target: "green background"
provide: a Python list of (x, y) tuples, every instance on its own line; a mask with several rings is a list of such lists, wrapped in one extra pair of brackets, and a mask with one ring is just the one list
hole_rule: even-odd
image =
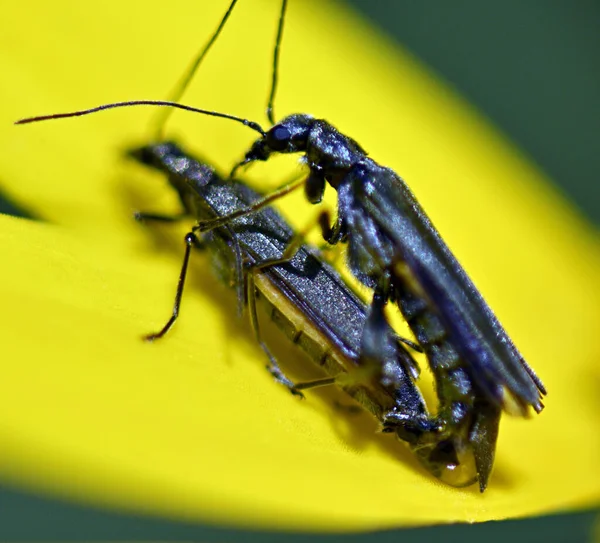
[(538, 165), (573, 202), (597, 225), (600, 220), (600, 3), (596, 0), (504, 0), (495, 2), (483, 0), (347, 0), (350, 4), (407, 48), (481, 111)]
[(288, 543), (320, 542), (329, 543), (369, 543), (400, 542), (405, 543), (462, 542), (502, 543), (508, 541), (515, 543), (521, 541), (530, 543), (577, 542), (589, 541), (595, 514), (586, 512), (515, 521), (493, 522), (475, 525), (460, 525), (387, 531), (375, 533), (343, 535), (324, 535), (282, 534), (278, 532), (254, 532), (207, 526), (191, 523), (169, 521), (157, 518), (101, 510), (81, 505), (46, 499), (7, 489), (0, 489), (0, 541), (180, 541), (197, 541), (217, 543), (235, 541), (254, 543), (272, 543), (284, 541)]
[[(597, 178), (600, 167), (600, 3), (593, 0), (505, 0), (498, 2), (479, 0), (346, 0), (429, 66), (483, 113), (532, 159), (592, 223), (600, 224), (600, 185)], [(23, 541), (127, 540), (280, 541), (283, 535), (266, 532), (247, 532), (117, 513), (40, 497), (6, 487), (0, 489), (0, 540)], [(285, 535), (285, 541), (444, 541), (529, 542), (590, 541), (595, 513), (589, 511), (517, 521), (404, 530), (352, 536), (317, 536)], [(4, 201), (0, 196), (0, 212), (28, 216), (28, 212), (17, 203)], [(556, 469), (568, 469), (570, 458)]]

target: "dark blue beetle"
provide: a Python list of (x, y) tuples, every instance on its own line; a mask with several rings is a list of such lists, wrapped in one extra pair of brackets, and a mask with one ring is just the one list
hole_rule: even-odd
[[(542, 398), (546, 391), (542, 383), (525, 361), (473, 283), (441, 237), (405, 183), (393, 170), (381, 166), (371, 159), (358, 143), (341, 133), (329, 123), (304, 114), (294, 114), (285, 118), (262, 135), (252, 146), (239, 166), (268, 159), (273, 153), (302, 153), (309, 171), (305, 186), (307, 199), (313, 203), (320, 203), (327, 183), (338, 191), (337, 219), (332, 227), (325, 212), (320, 221), (324, 238), (330, 243), (347, 242), (349, 268), (360, 281), (374, 290), (373, 304), (382, 305), (389, 300), (397, 304), (426, 354), (435, 377), (439, 402), (439, 413), (426, 424), (415, 425), (400, 413), (391, 414), (386, 421), (386, 431), (395, 431), (405, 439), (411, 433), (413, 441), (428, 450), (427, 459), (431, 458), (430, 448), (438, 448), (440, 455), (456, 456), (457, 465), (474, 462), (481, 490), (485, 489), (491, 470), (501, 409), (526, 417), (530, 406), (538, 413), (543, 409)], [(439, 477), (459, 483), (463, 475), (445, 471)], [(199, 224), (203, 231), (213, 225), (209, 222)]]

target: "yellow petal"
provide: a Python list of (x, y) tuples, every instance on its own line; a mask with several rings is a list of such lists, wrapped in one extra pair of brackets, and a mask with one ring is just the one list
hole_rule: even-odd
[[(150, 111), (115, 111), (83, 119), (19, 127), (8, 126), (19, 117), (75, 109), (123, 99), (163, 97), (216, 24), (227, 2), (188, 3), (170, 12), (148, 9), (147, 2), (104, 2), (99, 12), (85, 3), (55, 2), (4, 13), (2, 35), (12, 47), (0, 57), (7, 85), (2, 86), (0, 182), (4, 189), (59, 227), (0, 218), (1, 273), (3, 350), (0, 406), (0, 478), (81, 499), (129, 509), (230, 524), (310, 529), (347, 530), (451, 521), (479, 521), (543, 513), (596, 503), (600, 494), (596, 470), (599, 449), (597, 332), (600, 322), (597, 243), (585, 226), (545, 183), (542, 175), (456, 96), (433, 79), (421, 66), (339, 7), (320, 2), (291, 2), (283, 51), (277, 116), (301, 110), (325, 117), (363, 144), (375, 159), (399, 172), (408, 182), (549, 390), (546, 411), (530, 420), (503, 418), (494, 472), (487, 493), (446, 488), (421, 470), (402, 446), (389, 436), (375, 435), (376, 426), (366, 415), (352, 419), (334, 409), (328, 393), (313, 393), (302, 403), (273, 383), (263, 368), (265, 359), (246, 326), (236, 320), (234, 296), (211, 278), (206, 257), (198, 257), (180, 322), (167, 340), (151, 346), (138, 338), (161, 325), (169, 310), (182, 254), (175, 238), (172, 251), (157, 249), (130, 217), (134, 208), (163, 209), (175, 204), (159, 182), (120, 160), (119, 152), (133, 142), (147, 141)], [(266, 0), (249, 0), (240, 4), (186, 101), (198, 105), (262, 120), (278, 6)], [(254, 134), (224, 121), (176, 114), (171, 131), (223, 168), (238, 160)], [(315, 212), (307, 205), (296, 205), (290, 214), (299, 225)], [(275, 184), (290, 169), (288, 161), (270, 172)]]

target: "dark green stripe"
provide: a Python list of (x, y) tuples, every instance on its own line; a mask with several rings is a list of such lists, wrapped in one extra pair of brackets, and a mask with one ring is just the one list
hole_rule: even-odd
[(596, 515), (589, 511), (566, 515), (559, 515), (515, 521), (493, 522), (475, 525), (458, 525), (413, 529), (383, 531), (374, 533), (342, 535), (317, 535), (293, 534), (270, 531), (246, 531), (223, 527), (216, 527), (187, 522), (177, 522), (159, 518), (111, 511), (57, 500), (52, 500), (6, 488), (0, 487), (0, 540), (17, 542), (26, 541), (166, 541), (191, 541), (268, 543), (284, 541), (288, 543), (342, 543), (383, 543), (400, 542), (404, 543), (439, 542), (450, 543), (456, 541), (464, 543), (473, 542), (500, 543), (509, 542), (546, 543), (570, 542), (577, 543), (591, 541), (590, 535)]
[(354, 6), (393, 36), (455, 87), (521, 147), (597, 225), (600, 221), (600, 2), (589, 0), (505, 0), (498, 2), (479, 0), (347, 0)]
[(32, 219), (34, 215), (23, 206), (17, 203), (6, 195), (0, 189), (0, 214), (12, 215), (13, 216)]

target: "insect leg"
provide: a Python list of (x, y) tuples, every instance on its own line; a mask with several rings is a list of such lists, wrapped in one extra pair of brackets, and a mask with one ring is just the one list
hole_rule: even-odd
[(337, 377), (326, 377), (328, 378), (323, 378), (315, 380), (298, 383), (294, 386), (295, 390), (305, 390), (319, 387), (332, 385), (337, 383)]
[[(237, 236), (235, 236), (230, 226), (225, 226), (225, 228), (229, 233), (233, 242), (233, 248), (235, 255), (235, 282), (237, 294), (237, 311), (238, 317), (242, 317), (245, 303), (247, 299), (246, 284), (244, 273), (244, 263), (240, 245), (239, 244)], [(195, 231), (196, 226), (193, 230)]]
[(269, 363), (267, 369), (275, 379), (275, 380), (289, 389), (294, 394), (303, 398), (304, 396), (295, 386), (293, 382), (287, 378), (281, 369), (277, 360), (263, 340), (261, 335), (256, 305), (256, 289), (254, 277), (260, 265), (258, 266), (249, 266), (244, 268), (244, 281), (246, 297), (248, 308), (250, 323), (257, 341), (269, 359)]
[(173, 223), (178, 222), (188, 217), (187, 213), (182, 213), (174, 215), (170, 215), (157, 213), (135, 212), (134, 215), (134, 219), (139, 222), (152, 222), (169, 223)]
[[(308, 234), (314, 227), (315, 222), (314, 219), (307, 223), (301, 230), (295, 232), (279, 259), (274, 259), (266, 261), (260, 264), (261, 269), (278, 264), (282, 264), (292, 259), (301, 246), (305, 241)], [(330, 248), (328, 245), (326, 249)]]
[(400, 342), (412, 344), (410, 340), (404, 340), (394, 333), (387, 320), (384, 309), (388, 299), (376, 290), (364, 327), (361, 344), (361, 365), (372, 368), (380, 374), (383, 383), (396, 384), (405, 380), (407, 374), (414, 379), (418, 378), (419, 370), (417, 364), (408, 351), (401, 346)]
[(271, 363), (267, 367), (268, 371), (273, 375), (278, 382), (289, 388), (292, 393), (303, 397), (302, 390), (335, 384), (339, 381), (337, 377), (327, 377), (295, 384), (285, 376), (276, 359), (261, 338), (256, 306), (256, 297), (255, 276), (260, 270), (270, 267), (287, 263), (291, 259), (284, 254), (282, 257), (277, 259), (269, 259), (253, 265), (245, 267), (245, 276), (246, 294), (251, 324), (257, 340), (263, 350), (267, 355)]
[[(331, 226), (331, 217), (328, 210), (324, 210), (320, 213), (318, 221), (324, 241), (325, 240), (331, 245), (336, 245), (337, 243), (345, 241), (346, 237), (346, 230), (344, 224), (343, 216), (339, 214), (333, 226)], [(342, 212), (338, 208), (338, 213)]]
[(196, 229), (201, 232), (206, 232), (218, 227), (225, 225), (233, 220), (253, 213), (267, 206), (276, 200), (290, 193), (302, 185), (305, 181), (303, 176), (298, 179), (289, 183), (265, 196), (257, 200), (247, 207), (214, 219), (199, 221)]
[(192, 247), (200, 244), (199, 240), (193, 232), (189, 232), (185, 237), (185, 241), (186, 247), (183, 262), (178, 281), (172, 315), (167, 322), (159, 332), (149, 334), (144, 336), (144, 339), (148, 341), (153, 341), (162, 337), (169, 331), (177, 319), (179, 314), (184, 287), (186, 278), (190, 255)]

